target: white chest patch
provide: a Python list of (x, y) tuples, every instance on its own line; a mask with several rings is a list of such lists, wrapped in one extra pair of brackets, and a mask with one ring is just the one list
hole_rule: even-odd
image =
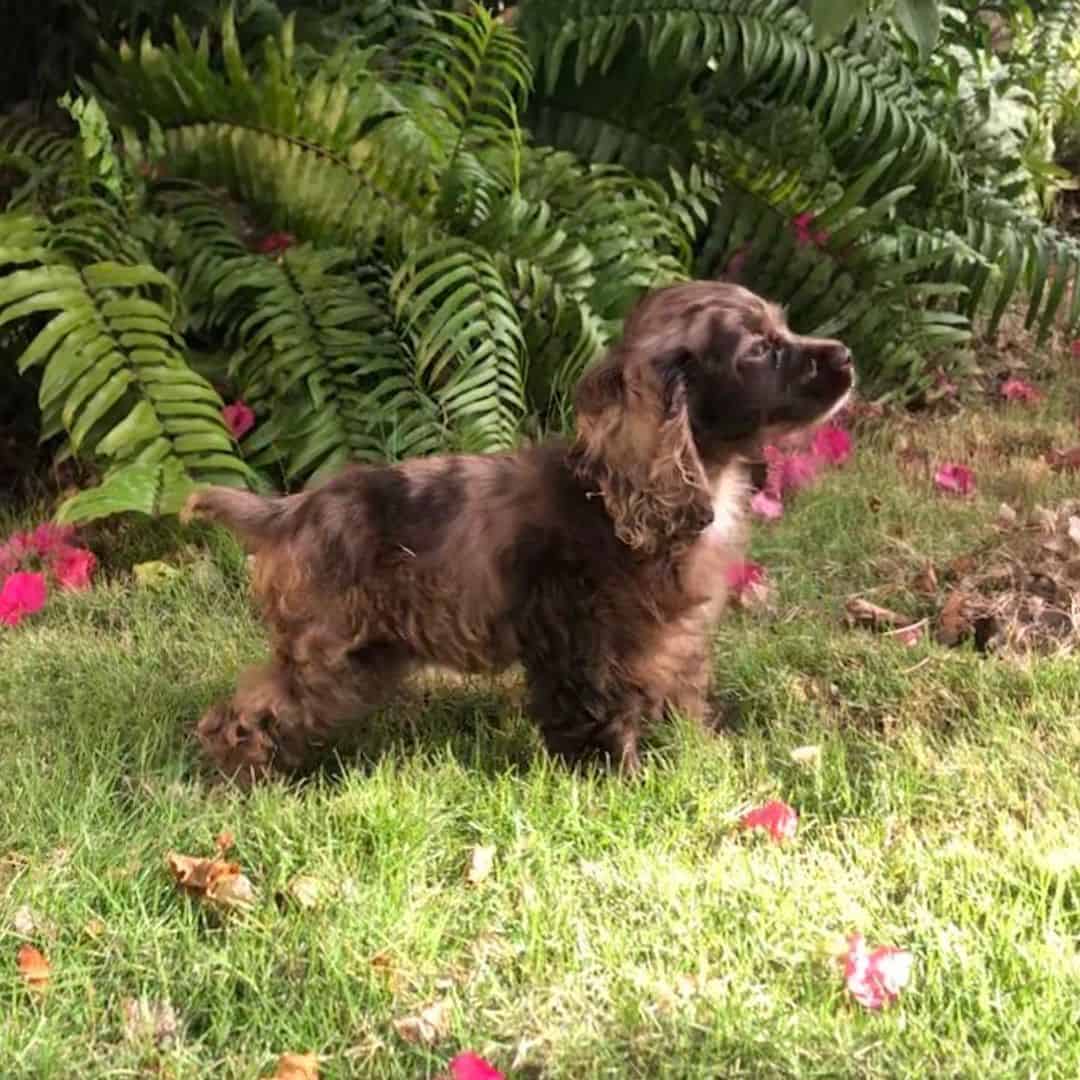
[(705, 532), (705, 536), (711, 545), (729, 545), (737, 543), (741, 536), (748, 482), (744, 469), (739, 465), (730, 465), (720, 473), (714, 482), (712, 492), (714, 519)]

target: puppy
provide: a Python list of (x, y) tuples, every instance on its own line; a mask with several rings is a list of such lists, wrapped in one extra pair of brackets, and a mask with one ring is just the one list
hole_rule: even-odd
[(581, 379), (575, 397), (576, 437), (510, 453), (417, 459), (392, 467), (349, 467), (314, 490), (273, 499), (219, 486), (192, 494), (184, 515), (224, 523), (255, 555), (252, 586), (272, 636), (271, 662), (244, 675), (231, 698), (211, 707), (197, 727), (202, 748), (220, 770), (243, 781), (309, 766), (391, 693), (414, 666), (436, 664), (470, 673), (497, 672), (518, 661), (524, 666), (531, 714), (549, 751), (568, 762), (598, 757), (630, 772), (637, 766), (639, 735), (666, 707), (704, 718), (710, 674), (710, 631), (725, 600), (727, 569), (742, 553), (746, 462), (778, 436), (819, 423), (844, 404), (855, 382), (850, 352), (841, 342), (795, 335), (776, 307), (736, 285), (701, 281), (669, 286), (645, 296), (627, 318), (622, 339)]

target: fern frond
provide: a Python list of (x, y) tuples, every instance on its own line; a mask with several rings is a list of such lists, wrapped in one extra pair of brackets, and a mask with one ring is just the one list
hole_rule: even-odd
[(525, 370), (522, 328), (510, 294), (489, 252), (463, 240), (452, 240), (422, 248), (409, 257), (395, 276), (392, 287), (398, 317), (415, 335), (415, 380), (439, 406), (449, 428), (460, 433), (478, 450), (502, 449), (513, 445), (525, 406)]
[[(78, 267), (54, 250), (47, 261), (35, 266), (7, 251), (0, 267), (17, 267), (0, 279), (0, 327), (33, 316), (47, 317), (19, 359), (20, 372), (39, 365), (43, 370), (39, 394), (44, 436), (65, 432), (75, 453), (112, 463), (119, 470), (131, 465), (168, 467), (168, 477), (243, 484), (249, 476), (220, 417), (221, 401), (211, 387), (185, 364), (173, 326), (175, 299), (173, 282), (151, 266), (101, 261)], [(170, 495), (171, 489), (154, 497), (155, 506)], [(77, 512), (82, 513), (93, 504), (83, 502)], [(16, 222), (13, 232), (26, 227)]]
[(546, 78), (543, 84), (548, 95), (554, 90), (568, 54), (572, 56), (576, 81), (581, 84), (589, 71), (608, 72), (619, 58), (639, 54), (647, 67), (639, 76), (651, 78), (660, 64), (721, 83), (725, 93), (757, 93), (774, 102), (805, 104), (818, 118), (827, 143), (843, 150), (843, 158), (853, 171), (863, 170), (889, 150), (902, 149), (882, 183), (894, 187), (915, 180), (928, 186), (952, 182), (960, 173), (960, 166), (929, 120), (923, 100), (902, 65), (873, 60), (838, 43), (823, 49), (815, 40), (812, 24), (797, 0), (681, 0), (677, 7), (662, 0), (523, 0), (519, 27)]

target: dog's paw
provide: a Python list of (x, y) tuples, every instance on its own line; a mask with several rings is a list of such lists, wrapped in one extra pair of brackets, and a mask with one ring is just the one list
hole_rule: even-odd
[(273, 717), (267, 713), (256, 713), (237, 709), (230, 703), (222, 702), (211, 707), (201, 719), (196, 730), (196, 735), (204, 753), (223, 775), (243, 785), (253, 783), (270, 775), (275, 754), (275, 744), (268, 730)]

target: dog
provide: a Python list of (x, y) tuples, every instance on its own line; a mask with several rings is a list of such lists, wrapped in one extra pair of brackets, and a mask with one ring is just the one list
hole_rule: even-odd
[(710, 632), (725, 602), (728, 568), (742, 556), (747, 468), (766, 442), (824, 421), (845, 403), (856, 381), (850, 352), (840, 341), (795, 335), (777, 307), (738, 285), (697, 280), (648, 292), (626, 318), (621, 339), (580, 380), (574, 397), (575, 435), (508, 453), (430, 457), (387, 466), (350, 466), (312, 490), (274, 498), (218, 486), (191, 494), (183, 518), (223, 523), (253, 552), (253, 589), (272, 636), (271, 662), (243, 674), (232, 697), (211, 707), (198, 724), (197, 738), (216, 768), (242, 782), (310, 768), (419, 666), (444, 666), (465, 673), (497, 673), (518, 662), (524, 667), (529, 710), (550, 753), (570, 763), (598, 760), (630, 773), (639, 767), (639, 736), (667, 709), (705, 720), (711, 667)]

